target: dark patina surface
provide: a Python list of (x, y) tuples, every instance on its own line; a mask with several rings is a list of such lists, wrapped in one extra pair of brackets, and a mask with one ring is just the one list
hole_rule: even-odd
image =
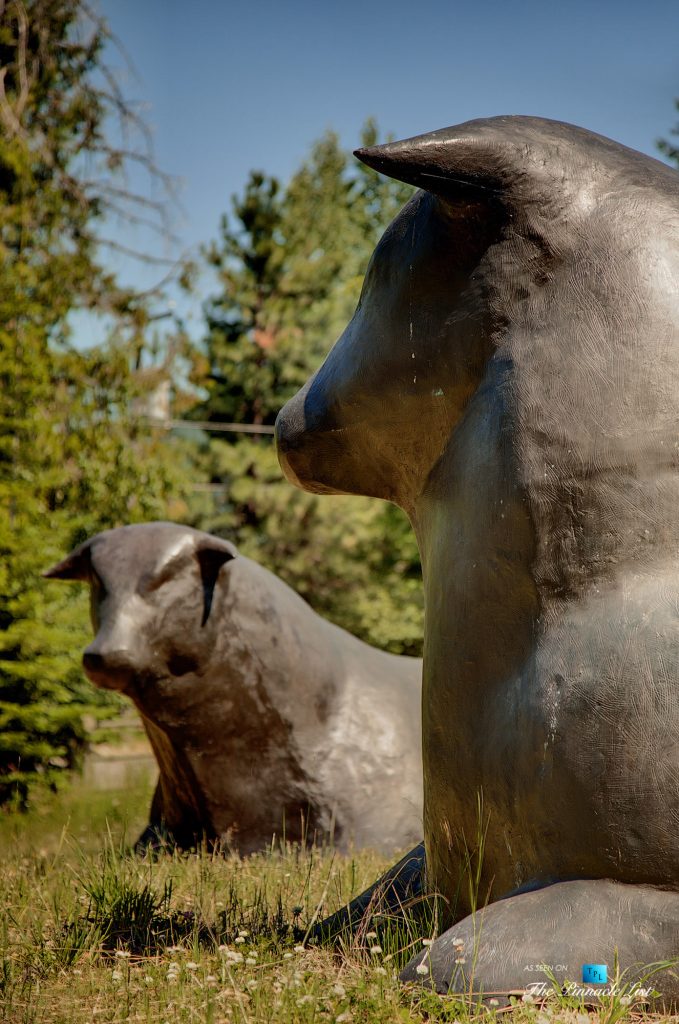
[[(312, 491), (368, 494), (394, 501), (407, 511), (420, 542), (426, 598), (423, 734), (426, 857), (429, 884), (449, 899), (451, 920), (469, 913), (468, 857), (485, 834), (478, 903), (533, 889), (510, 904), (519, 944), (545, 912), (556, 915), (578, 949), (580, 913), (628, 952), (634, 912), (652, 939), (641, 955), (679, 956), (679, 335), (679, 175), (659, 162), (575, 126), (528, 117), (500, 117), (466, 124), (357, 153), (364, 163), (422, 188), (394, 221), (375, 250), (355, 316), (319, 371), (280, 414), (277, 427), (281, 464), (290, 480)], [(668, 891), (669, 921), (656, 928), (648, 884)], [(574, 917), (553, 883), (581, 879)], [(625, 899), (610, 898), (605, 878), (628, 884)], [(490, 907), (482, 941), (492, 941), (494, 907)], [(538, 952), (525, 942), (518, 959)], [(438, 960), (436, 982), (449, 978)]]

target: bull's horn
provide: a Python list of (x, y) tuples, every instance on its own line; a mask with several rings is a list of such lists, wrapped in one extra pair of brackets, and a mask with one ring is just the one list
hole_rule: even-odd
[[(471, 188), (480, 194), (511, 193), (537, 198), (543, 193), (552, 196), (555, 180), (564, 189), (568, 183), (581, 181), (584, 167), (591, 172), (597, 167), (599, 154), (613, 145), (610, 140), (566, 123), (528, 116), (504, 116), (471, 121), (411, 138), (356, 150), (354, 155), (365, 164), (389, 176), (442, 196), (464, 196)], [(619, 144), (615, 148), (620, 159)]]

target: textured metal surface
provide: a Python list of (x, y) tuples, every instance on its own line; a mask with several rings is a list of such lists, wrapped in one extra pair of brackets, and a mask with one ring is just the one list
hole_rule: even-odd
[(479, 901), (574, 878), (607, 879), (679, 889), (679, 177), (668, 166), (580, 128), (535, 118), (501, 116), (359, 152), (360, 158), (382, 172), (423, 187), (394, 221), (375, 250), (355, 316), (313, 379), (280, 413), (277, 428), (281, 466), (292, 481), (315, 492), (346, 491), (390, 499), (406, 509), (419, 539), (426, 598), (423, 730), (426, 853), (430, 884), (449, 898), (453, 920), (471, 910), (468, 879), (484, 832)]

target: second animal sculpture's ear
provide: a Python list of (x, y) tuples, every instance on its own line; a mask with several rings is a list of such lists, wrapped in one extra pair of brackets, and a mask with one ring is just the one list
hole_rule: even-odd
[(221, 568), (225, 563), (237, 557), (238, 553), (237, 548), (231, 543), (215, 536), (205, 534), (199, 538), (196, 544), (196, 556), (199, 563), (203, 587), (204, 605), (201, 626), (205, 626), (210, 614), (216, 582)]
[(91, 540), (87, 540), (76, 548), (65, 558), (42, 574), (43, 578), (67, 580), (89, 581), (91, 572)]

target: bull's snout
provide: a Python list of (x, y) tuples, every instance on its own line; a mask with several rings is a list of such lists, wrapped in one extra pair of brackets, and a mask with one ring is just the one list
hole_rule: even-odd
[(130, 661), (130, 653), (126, 651), (107, 651), (99, 649), (92, 645), (83, 652), (82, 662), (85, 673), (92, 683), (101, 688), (117, 690), (125, 690), (129, 688), (134, 675), (134, 671)]
[(337, 416), (327, 399), (325, 388), (322, 382), (321, 372), (313, 378), (282, 408), (276, 420), (275, 433), (279, 462), (287, 480), (299, 487), (316, 493), (328, 493), (336, 489), (324, 471), (336, 459), (327, 460), (331, 449), (335, 448), (340, 429)]

